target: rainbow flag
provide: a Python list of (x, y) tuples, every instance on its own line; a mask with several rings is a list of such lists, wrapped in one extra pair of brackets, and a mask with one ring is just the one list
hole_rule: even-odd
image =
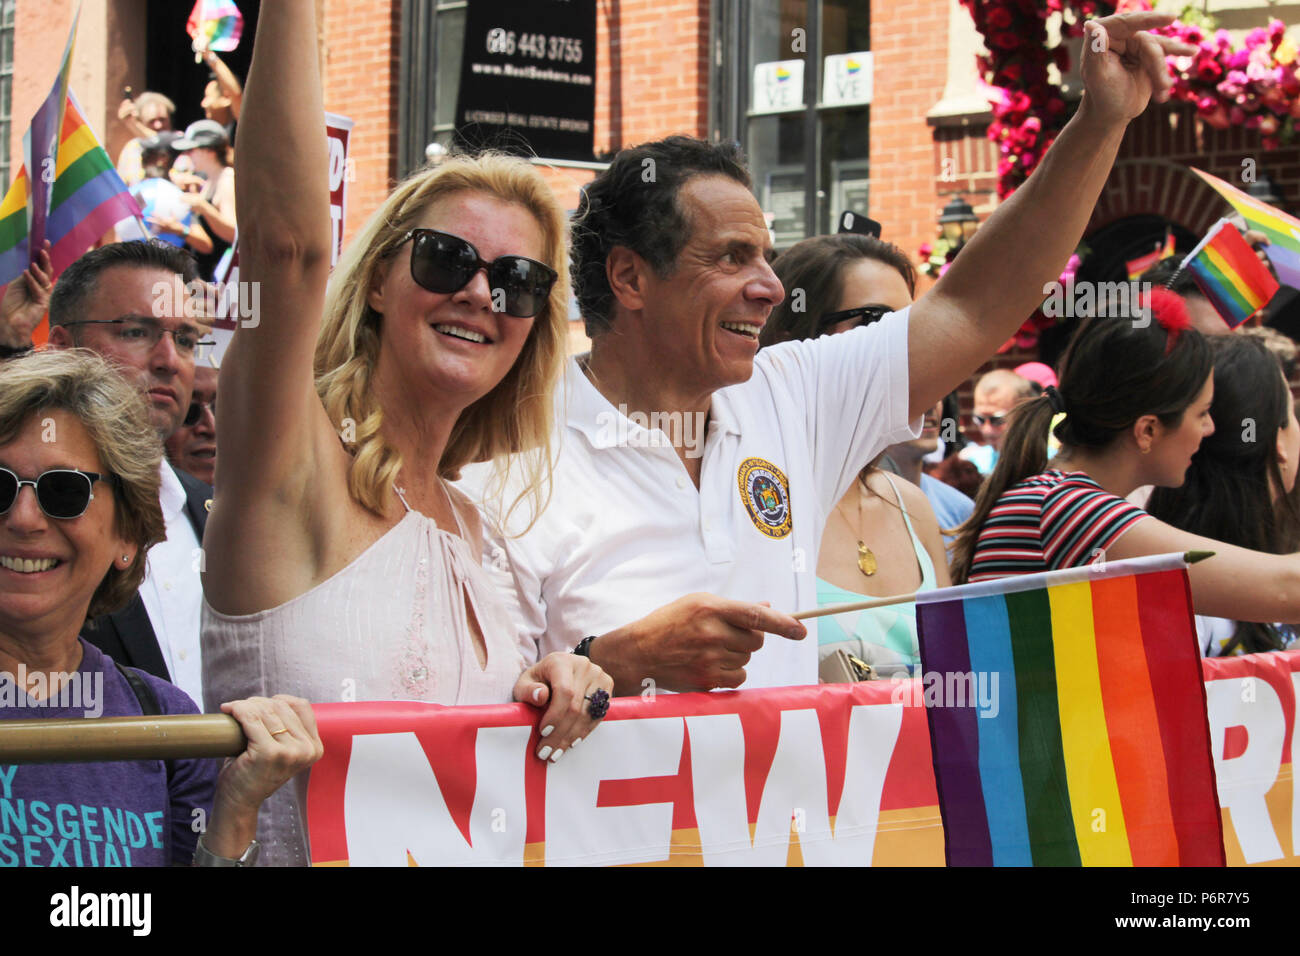
[[(950, 866), (1109, 865), (1225, 865), (1201, 667), (1183, 555), (1176, 553), (1014, 577), (917, 594), (918, 629), (935, 774)], [(993, 689), (993, 706), (977, 708), (929, 692), (935, 682), (958, 691), (965, 675)]]
[(1184, 260), (1180, 269), (1188, 270), (1224, 320), (1234, 329), (1265, 305), (1278, 290), (1279, 284), (1238, 231), (1227, 219), (1220, 219)]
[[(56, 277), (116, 224), (128, 219), (138, 220), (142, 212), (86, 121), (77, 99), (69, 89), (65, 105), (62, 130), (54, 160), (45, 237), (50, 241), (52, 266)], [(26, 170), (20, 170), (0, 207), (0, 285), (14, 280), (28, 266), (32, 239), (28, 217), (29, 181)], [(137, 228), (138, 238), (148, 238), (142, 223)]]
[(40, 249), (47, 236), (47, 219), (51, 210), (53, 176), (49, 174), (55, 167), (69, 85), (70, 72), (80, 11), (78, 2), (58, 73), (51, 91), (38, 109), (23, 137), (24, 166), (28, 172), (27, 229), (29, 240), (29, 252)]
[(24, 271), (29, 264), (28, 215), (29, 187), (25, 168), (19, 166), (13, 181), (0, 206), (0, 285), (6, 285)]
[(1193, 167), (1193, 172), (1218, 192), (1247, 222), (1250, 228), (1263, 233), (1270, 243), (1264, 250), (1274, 268), (1281, 283), (1296, 288), (1300, 288), (1300, 220), (1247, 194), (1224, 181)]
[(1162, 260), (1175, 255), (1175, 244), (1172, 232), (1167, 230), (1164, 242), (1152, 252), (1126, 262), (1129, 281), (1137, 280), (1142, 274)]
[(243, 17), (235, 4), (229, 0), (197, 0), (186, 24), (186, 30), (193, 40), (195, 51), (206, 49), (219, 52), (229, 51), (237, 48), (243, 29)]

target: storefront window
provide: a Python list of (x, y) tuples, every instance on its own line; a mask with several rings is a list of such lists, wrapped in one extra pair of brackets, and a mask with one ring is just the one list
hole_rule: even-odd
[(868, 125), (872, 67), (869, 40), (869, 3), (856, 0), (725, 0), (714, 23), (721, 49), (743, 50), (746, 59), (736, 64), (721, 56), (715, 66), (715, 114), (720, 120), (719, 135), (736, 139), (745, 146), (754, 180), (754, 191), (769, 220), (777, 247), (782, 249), (809, 235), (830, 232), (845, 208), (868, 215)]
[(14, 35), (15, 0), (0, 0), (0, 190), (7, 192), (10, 182), (10, 162)]

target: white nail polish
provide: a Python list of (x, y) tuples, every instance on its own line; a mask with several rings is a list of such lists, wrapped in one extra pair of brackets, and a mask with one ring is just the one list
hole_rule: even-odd
[(563, 749), (558, 749), (551, 755), (550, 759), (552, 763), (557, 763), (561, 757), (564, 752)]
[(552, 733), (554, 729), (554, 725), (547, 725), (541, 732), (541, 736), (544, 737), (548, 736)]
[(535, 703), (539, 701), (543, 691), (543, 688), (540, 686), (533, 691), (532, 697)]
[(537, 755), (539, 759), (546, 760), (551, 754), (552, 747), (548, 746), (544, 746), (538, 751)]
[(578, 737), (573, 740), (570, 745), (570, 749), (574, 748), (582, 742), (582, 738)]

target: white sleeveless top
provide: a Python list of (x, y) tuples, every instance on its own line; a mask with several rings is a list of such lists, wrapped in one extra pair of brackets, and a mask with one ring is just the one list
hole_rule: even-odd
[[(525, 664), (515, 641), (513, 625), (489, 575), (463, 537), (441, 530), (432, 519), (412, 510), (402, 496), (406, 515), (350, 564), (310, 590), (274, 608), (246, 615), (225, 615), (202, 603), (202, 650), (205, 711), (216, 713), (223, 702), (254, 696), (297, 695), (313, 703), (378, 700), (417, 700), (449, 705), (506, 703)], [(266, 865), (309, 865), (310, 858), (306, 826), (307, 772), (290, 781), (263, 804), (259, 820), (260, 862)], [(479, 666), (466, 611), (467, 593), (486, 644), (487, 668)]]

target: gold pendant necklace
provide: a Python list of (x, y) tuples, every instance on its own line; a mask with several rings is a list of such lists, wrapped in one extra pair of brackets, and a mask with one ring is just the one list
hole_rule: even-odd
[(860, 571), (866, 576), (871, 576), (875, 574), (878, 569), (878, 564), (874, 554), (860, 539), (858, 542), (858, 551), (857, 564)]
[[(857, 567), (864, 576), (869, 577), (878, 572), (878, 561), (872, 550), (866, 546), (860, 537), (857, 541)], [(860, 534), (863, 526), (862, 513), (862, 502), (863, 490), (860, 478), (854, 482), (858, 492), (858, 512), (859, 520), (856, 528), (850, 528)], [(846, 516), (846, 524), (849, 523)]]

